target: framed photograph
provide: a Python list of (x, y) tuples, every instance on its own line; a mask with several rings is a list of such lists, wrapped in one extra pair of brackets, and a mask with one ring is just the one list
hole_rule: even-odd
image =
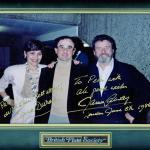
[[(89, 112), (83, 115), (85, 118), (100, 118), (106, 115), (106, 118), (114, 114), (118, 114), (124, 111), (124, 112), (134, 116), (134, 110), (140, 114), (137, 122), (133, 123), (124, 116), (129, 121), (125, 123), (116, 122), (108, 123), (95, 121), (94, 119), (90, 122), (72, 123), (48, 123), (37, 122), (36, 124), (32, 123), (19, 123), (19, 120), (23, 120), (23, 115), (16, 117), (17, 124), (11, 120), (13, 114), (14, 108), (7, 103), (8, 96), (1, 95), (0, 100), (0, 149), (41, 149), (58, 148), (69, 149), (74, 148), (79, 149), (83, 148), (96, 149), (110, 149), (115, 150), (120, 148), (125, 150), (132, 149), (150, 149), (150, 143), (149, 141), (150, 137), (149, 130), (150, 132), (150, 115), (149, 111), (150, 103), (150, 96), (148, 92), (150, 85), (150, 55), (149, 51), (150, 47), (150, 38), (149, 34), (150, 30), (150, 10), (146, 8), (131, 8), (130, 6), (123, 9), (121, 8), (115, 8), (111, 3), (110, 7), (107, 7), (106, 3), (88, 4), (84, 7), (82, 2), (76, 2), (75, 5), (63, 2), (59, 8), (54, 1), (53, 5), (39, 3), (36, 5), (23, 5), (18, 3), (18, 8), (15, 8), (10, 5), (6, 4), (7, 8), (5, 7), (0, 8), (0, 77), (3, 77), (5, 69), (13, 65), (23, 64), (26, 62), (24, 57), (28, 57), (28, 55), (24, 48), (25, 43), (32, 39), (43, 42), (45, 51), (41, 63), (45, 65), (43, 68), (50, 64), (57, 61), (55, 43), (55, 39), (61, 36), (75, 37), (79, 37), (84, 45), (86, 55), (88, 56), (88, 62), (92, 64), (94, 62), (95, 58), (93, 54), (93, 39), (98, 35), (110, 35), (115, 41), (116, 46), (115, 59), (128, 65), (130, 69), (120, 69), (121, 73), (114, 77), (108, 79), (112, 81), (120, 80), (123, 78), (122, 73), (129, 71), (133, 77), (133, 81), (125, 77), (124, 81), (130, 80), (126, 82), (132, 85), (131, 88), (136, 88), (137, 92), (142, 86), (143, 90), (143, 94), (139, 94), (140, 100), (144, 96), (148, 98), (146, 101), (140, 102), (135, 106), (130, 103), (125, 95), (123, 95), (117, 99), (116, 97), (111, 97), (107, 98), (107, 104), (104, 102), (105, 106), (111, 104), (109, 103), (117, 104), (113, 101), (123, 101), (121, 104), (121, 108), (108, 110), (101, 114), (99, 111), (95, 112)], [(83, 108), (77, 108), (76, 112), (94, 109), (101, 104), (98, 104), (93, 100), (83, 104), (83, 99), (78, 102)], [(10, 99), (14, 99), (14, 89), (12, 89), (14, 82), (6, 88), (6, 92)], [(112, 84), (111, 90), (116, 90), (125, 89), (126, 93), (126, 84), (120, 82), (117, 86)], [(38, 110), (40, 110), (47, 105), (49, 106), (49, 100), (45, 103), (39, 103)], [(86, 89), (78, 88), (76, 94), (81, 95), (86, 93)], [(131, 73), (132, 69), (130, 68), (134, 68), (138, 74), (134, 75)], [(20, 70), (19, 74), (15, 74), (19, 78), (23, 76), (22, 72)], [(77, 115), (72, 117), (77, 120), (81, 117)], [(76, 78), (76, 84), (79, 84), (80, 80)], [(146, 116), (140, 115), (146, 110)], [(19, 82), (19, 85), (23, 84), (22, 87), (26, 84)], [(16, 89), (16, 94), (20, 89), (20, 88)], [(30, 91), (28, 90), (27, 95), (30, 95)], [(27, 113), (32, 114), (33, 110)], [(88, 81), (91, 79), (89, 75)], [(92, 82), (96, 81), (92, 78)], [(62, 48), (69, 49), (68, 47)], [(5, 86), (4, 84), (0, 89)], [(23, 103), (23, 106), (27, 103)], [(16, 109), (16, 115), (18, 110)], [(121, 64), (123, 66), (127, 65)]]

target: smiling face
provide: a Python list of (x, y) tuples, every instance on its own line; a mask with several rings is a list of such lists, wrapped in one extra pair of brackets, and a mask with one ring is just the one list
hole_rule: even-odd
[(59, 41), (57, 45), (57, 48), (55, 48), (55, 51), (58, 57), (58, 59), (63, 60), (61, 61), (66, 61), (71, 60), (73, 55), (75, 51), (74, 44), (72, 40), (70, 39), (63, 39)]
[(33, 68), (37, 67), (40, 62), (42, 58), (42, 54), (41, 50), (37, 50), (35, 51), (31, 51), (25, 52), (24, 50), (24, 54), (27, 59), (27, 61), (28, 65), (32, 67)]
[(95, 47), (94, 54), (98, 60), (99, 63), (102, 64), (108, 64), (111, 60), (113, 56), (114, 52), (114, 49), (112, 49), (112, 45), (108, 40), (104, 40), (102, 41), (98, 41), (95, 43)]

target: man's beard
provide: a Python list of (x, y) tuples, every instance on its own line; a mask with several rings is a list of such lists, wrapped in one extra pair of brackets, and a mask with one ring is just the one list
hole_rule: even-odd
[(99, 55), (98, 62), (101, 64), (109, 64), (112, 58), (112, 56), (105, 55), (101, 55), (100, 57)]

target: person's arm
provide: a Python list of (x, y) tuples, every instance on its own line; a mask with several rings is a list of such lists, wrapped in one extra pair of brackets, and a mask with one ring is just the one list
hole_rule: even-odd
[(14, 80), (12, 75), (11, 74), (11, 70), (12, 69), (8, 68), (4, 71), (4, 74), (0, 80), (0, 96), (2, 96), (3, 100), (3, 101), (8, 102), (6, 103), (12, 106), (14, 106), (14, 100), (11, 99), (9, 95), (7, 95), (7, 92), (6, 94), (5, 90), (8, 86), (8, 85), (12, 83), (13, 81)]
[[(133, 106), (135, 111), (134, 112), (130, 112), (130, 115), (134, 118), (135, 118), (132, 122), (137, 124), (138, 123), (147, 123), (147, 113), (150, 109), (146, 106), (149, 104), (150, 100), (150, 83), (143, 74), (138, 71), (137, 69), (134, 69), (130, 71), (132, 76), (133, 81), (131, 82), (133, 83), (132, 86), (133, 86), (132, 88), (134, 91), (134, 95)], [(140, 109), (141, 107), (139, 106), (142, 106), (142, 112)]]
[(47, 65), (49, 69), (50, 68), (53, 68), (54, 66), (57, 62), (58, 61), (52, 61), (51, 63)]

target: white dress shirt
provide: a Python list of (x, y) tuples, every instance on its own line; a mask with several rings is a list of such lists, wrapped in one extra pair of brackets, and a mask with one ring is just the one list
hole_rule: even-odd
[(108, 65), (108, 66), (105, 67), (105, 69), (101, 69), (103, 68), (99, 65), (98, 61), (96, 65), (98, 67), (99, 75), (100, 83), (99, 81), (100, 87), (101, 96), (102, 96), (106, 83), (113, 69), (114, 65), (114, 60), (112, 57), (112, 59)]

